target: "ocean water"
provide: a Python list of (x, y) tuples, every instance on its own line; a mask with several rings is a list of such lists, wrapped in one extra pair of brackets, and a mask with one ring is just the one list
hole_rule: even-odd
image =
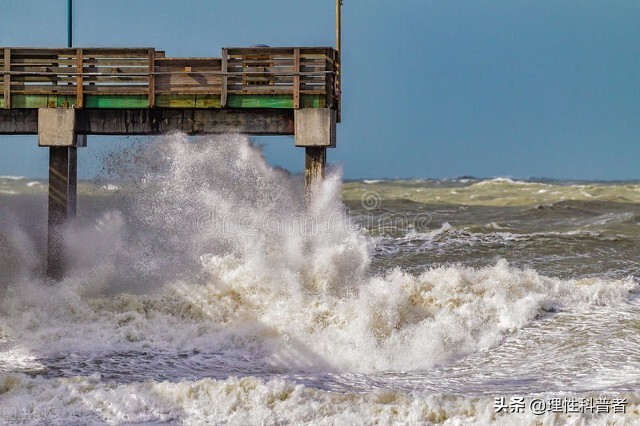
[(112, 155), (104, 160), (104, 174), (79, 186), (78, 218), (65, 234), (69, 274), (59, 283), (43, 279), (46, 219), (46, 181), (0, 176), (0, 424), (307, 424), (330, 425), (374, 424), (517, 425), (542, 424), (640, 424), (640, 263), (640, 182), (609, 183), (465, 178), (446, 180), (373, 180), (342, 182), (340, 170), (333, 169), (315, 196), (305, 203), (301, 177), (270, 167), (244, 136), (191, 139), (177, 133)]

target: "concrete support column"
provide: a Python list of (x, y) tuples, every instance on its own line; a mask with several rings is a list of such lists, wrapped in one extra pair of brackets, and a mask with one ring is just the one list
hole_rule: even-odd
[(64, 273), (65, 265), (64, 239), (63, 238), (64, 230), (69, 220), (74, 218), (76, 214), (77, 186), (77, 147), (50, 147), (49, 166), (48, 221), (48, 234), (47, 275), (54, 279), (61, 279)]
[(49, 147), (48, 239), (47, 268), (47, 275), (54, 279), (61, 279), (65, 271), (64, 230), (69, 221), (75, 217), (76, 213), (77, 191), (77, 146), (86, 146), (86, 136), (77, 136), (75, 129), (75, 109), (50, 109), (44, 108), (39, 110), (38, 117), (38, 142), (40, 147)]
[(305, 189), (307, 193), (313, 192), (320, 185), (324, 178), (326, 162), (326, 147), (305, 147)]
[(328, 108), (309, 108), (305, 109), (297, 109), (294, 114), (295, 140), (296, 146), (305, 148), (305, 187), (308, 194), (320, 185), (324, 177), (326, 162), (326, 147), (336, 147), (336, 111)]

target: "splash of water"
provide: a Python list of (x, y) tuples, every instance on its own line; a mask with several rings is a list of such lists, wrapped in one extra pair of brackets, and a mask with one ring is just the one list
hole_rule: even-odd
[[(372, 241), (350, 219), (339, 199), (341, 186), (339, 170), (332, 172), (312, 201), (305, 205), (301, 178), (268, 166), (259, 151), (243, 135), (192, 140), (175, 133), (111, 159), (112, 169), (122, 186), (111, 198), (115, 207), (88, 224), (73, 226), (65, 236), (71, 261), (69, 276), (52, 288), (25, 271), (14, 274), (0, 306), (0, 338), (11, 357), (90, 351), (214, 351), (284, 370), (356, 371), (360, 372), (421, 370), (491, 347), (548, 311), (620, 303), (636, 285), (631, 281), (561, 280), (544, 277), (534, 271), (511, 268), (504, 260), (483, 269), (453, 267), (429, 269), (416, 276), (395, 268), (378, 277), (367, 272)], [(25, 239), (14, 233), (10, 245), (31, 252)]]

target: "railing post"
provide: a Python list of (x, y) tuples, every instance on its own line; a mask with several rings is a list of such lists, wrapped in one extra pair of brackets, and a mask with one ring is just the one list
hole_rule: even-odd
[(10, 81), (11, 79), (10, 71), (11, 57), (11, 48), (5, 48), (4, 51), (4, 108), (8, 110), (11, 106), (11, 93), (10, 89), (11, 85)]
[(77, 63), (76, 70), (77, 74), (76, 91), (76, 108), (83, 108), (83, 49), (77, 49)]
[(293, 80), (293, 107), (296, 109), (300, 108), (300, 48), (294, 48), (294, 60), (293, 71), (294, 75)]
[(227, 74), (228, 64), (228, 49), (224, 48), (222, 49), (221, 68), (222, 75), (221, 84), (221, 107), (224, 108), (227, 106), (227, 101), (228, 93), (227, 95), (228, 78)]
[(155, 48), (149, 48), (148, 53), (148, 68), (149, 74), (148, 91), (149, 89), (148, 96), (148, 107), (153, 109), (155, 102), (155, 52)]

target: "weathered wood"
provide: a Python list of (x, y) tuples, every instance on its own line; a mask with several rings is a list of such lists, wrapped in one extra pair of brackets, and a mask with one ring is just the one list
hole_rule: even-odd
[(156, 98), (156, 106), (160, 108), (220, 108), (220, 99), (219, 95), (208, 95), (184, 93), (182, 94), (176, 94), (168, 95), (158, 94)]
[(221, 68), (222, 76), (221, 99), (221, 107), (224, 108), (227, 106), (227, 87), (228, 81), (227, 72), (228, 50), (223, 48), (222, 51), (222, 55)]
[(209, 109), (156, 109), (126, 110), (92, 110), (86, 109), (78, 112), (76, 127), (79, 134), (127, 135), (146, 134), (161, 134), (171, 131), (180, 131), (190, 134), (208, 134), (241, 133), (260, 135), (293, 135), (293, 115), (291, 110), (231, 110)]
[(77, 49), (77, 65), (76, 67), (77, 71), (76, 92), (77, 90), (76, 99), (76, 108), (83, 108), (83, 77), (82, 73), (83, 67), (83, 53), (82, 49)]
[[(109, 48), (57, 49), (11, 49), (9, 96), (22, 96), (19, 103), (3, 102), (3, 106), (23, 108), (38, 107), (48, 104), (55, 106), (75, 105), (87, 108), (87, 96), (93, 96), (92, 107), (138, 108), (138, 96), (144, 95), (148, 108), (157, 105), (157, 95), (173, 95), (177, 98), (163, 98), (163, 105), (180, 108), (202, 107), (285, 108), (313, 107), (318, 103), (307, 96), (324, 95), (323, 104), (335, 108), (334, 51), (330, 48), (290, 47), (266, 48), (232, 48), (233, 54), (223, 48), (223, 58), (165, 58), (152, 48), (121, 49)], [(204, 102), (182, 97), (185, 95), (204, 96)], [(52, 101), (33, 98), (35, 96), (50, 96)], [(273, 98), (288, 94), (289, 100)], [(74, 100), (59, 98), (73, 94)], [(240, 101), (236, 96), (247, 96), (246, 100)], [(220, 99), (220, 106), (216, 103), (212, 95)], [(230, 96), (235, 96), (233, 106), (230, 101)], [(114, 96), (122, 97), (120, 104)], [(262, 101), (255, 96), (265, 96)], [(7, 82), (2, 80), (5, 90)]]
[[(173, 131), (181, 131), (192, 135), (207, 134), (242, 133), (257, 135), (293, 135), (293, 109), (284, 109), (204, 109), (196, 108), (174, 109), (169, 108), (139, 109), (96, 109), (89, 106), (91, 96), (85, 96), (86, 109), (76, 111), (76, 130), (77, 134), (96, 135), (155, 135)], [(0, 113), (0, 134), (38, 134), (38, 109), (2, 109)], [(141, 105), (146, 104), (146, 98), (142, 97)]]
[(4, 98), (4, 108), (7, 109), (11, 108), (11, 77), (10, 73), (11, 69), (11, 49), (5, 47), (4, 52)]
[(0, 134), (37, 134), (38, 124), (38, 109), (0, 109)]
[(155, 52), (153, 48), (149, 48), (148, 51), (149, 58), (148, 63), (148, 70), (149, 74), (148, 81), (148, 104), (149, 108), (153, 108), (155, 104), (155, 77), (153, 73), (155, 72)]
[(148, 89), (146, 84), (141, 84), (139, 85), (104, 85), (86, 86), (84, 89), (85, 93), (92, 93), (115, 94), (126, 95), (137, 94), (141, 94), (148, 95)]
[(87, 54), (85, 50), (84, 54), (86, 63), (98, 67), (115, 67), (113, 66), (122, 67), (137, 67), (146, 71), (148, 63), (148, 58), (117, 58), (115, 59), (111, 57), (107, 58), (95, 57), (87, 57)]
[(26, 86), (22, 84), (18, 85), (13, 84), (11, 91), (14, 94), (53, 94), (51, 95), (60, 94), (71, 94), (75, 95), (76, 91), (75, 86), (67, 86), (59, 85), (61, 86), (51, 85), (30, 85)]

